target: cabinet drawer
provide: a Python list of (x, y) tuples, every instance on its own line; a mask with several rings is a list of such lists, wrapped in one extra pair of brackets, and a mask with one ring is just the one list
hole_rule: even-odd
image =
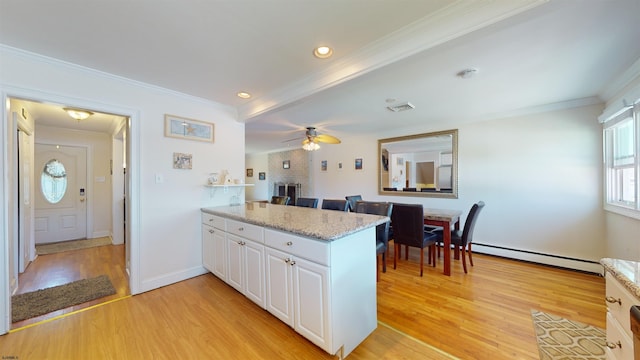
[(629, 292), (614, 276), (607, 272), (606, 275), (606, 305), (609, 312), (619, 323), (625, 331), (628, 337), (631, 337), (630, 322), (630, 308), (634, 305), (638, 305), (640, 301), (633, 296)]
[(258, 226), (237, 221), (227, 219), (226, 223), (227, 227), (227, 232), (261, 243), (264, 243), (263, 232), (263, 228)]
[(298, 256), (325, 266), (329, 266), (329, 243), (322, 241), (305, 238), (291, 234), (267, 229), (265, 232), (265, 244), (270, 247)]
[(203, 211), (202, 216), (202, 223), (207, 225), (212, 226), (221, 230), (226, 231), (225, 226), (225, 219), (211, 214), (205, 213)]
[[(634, 360), (634, 352), (633, 343), (626, 333), (626, 332), (616, 320), (611, 313), (607, 313), (606, 334), (606, 341), (607, 345), (606, 350), (611, 356), (607, 359), (626, 360)], [(609, 347), (610, 344), (613, 347)]]

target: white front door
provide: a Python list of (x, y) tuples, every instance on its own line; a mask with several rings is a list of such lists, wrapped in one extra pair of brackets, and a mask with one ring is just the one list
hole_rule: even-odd
[[(82, 147), (41, 144), (35, 144), (35, 174), (36, 190), (34, 195), (35, 205), (35, 236), (36, 244), (47, 243), (86, 238), (86, 209), (87, 159), (86, 148)], [(46, 169), (49, 163), (49, 170)]]

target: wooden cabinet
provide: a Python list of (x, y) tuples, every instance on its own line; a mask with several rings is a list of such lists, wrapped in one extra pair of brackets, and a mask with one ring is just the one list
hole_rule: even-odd
[(606, 328), (607, 360), (634, 360), (633, 335), (631, 331), (630, 312), (631, 307), (640, 303), (640, 301), (627, 290), (611, 273), (607, 272), (605, 276), (606, 282), (606, 303), (607, 307)]

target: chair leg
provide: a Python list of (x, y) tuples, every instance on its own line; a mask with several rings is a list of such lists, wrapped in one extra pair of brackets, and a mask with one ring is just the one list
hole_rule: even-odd
[(468, 253), (469, 259), (471, 266), (474, 266), (472, 258), (472, 256), (471, 243), (468, 243)]
[(376, 257), (376, 282), (380, 281), (379, 280), (379, 260), (377, 255)]
[(396, 244), (394, 244), (394, 261), (393, 268), (396, 269), (396, 265), (398, 256), (398, 253), (400, 245)]
[(407, 245), (405, 245), (405, 260), (408, 260), (409, 252), (409, 246)]
[(420, 251), (420, 275), (422, 278), (423, 274), (423, 264), (424, 252), (424, 248), (421, 248)]
[[(386, 273), (386, 255), (385, 253), (387, 252), (383, 252), (382, 255), (382, 268), (383, 268), (382, 272), (385, 273)], [(388, 248), (387, 249), (388, 251)]]
[(465, 274), (467, 273), (466, 258), (465, 254), (466, 252), (464, 248), (465, 247), (461, 247), (461, 255), (462, 259), (463, 267)]
[(438, 247), (437, 244), (433, 244), (435, 245), (430, 246), (430, 250), (429, 251), (431, 258), (431, 259), (433, 262), (433, 267), (436, 267), (436, 248)]

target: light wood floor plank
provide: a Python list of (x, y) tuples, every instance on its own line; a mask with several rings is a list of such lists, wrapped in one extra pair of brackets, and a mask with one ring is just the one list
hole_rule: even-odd
[[(355, 359), (539, 359), (530, 312), (533, 308), (600, 327), (605, 327), (604, 279), (599, 276), (476, 254), (473, 266), (465, 276), (459, 261), (452, 261), (452, 277), (442, 276), (442, 259), (438, 260), (437, 268), (425, 267), (424, 277), (419, 277), (418, 251), (412, 251), (409, 261), (401, 260), (394, 271), (390, 260), (387, 273), (381, 274), (378, 286), (378, 328), (347, 359)], [(0, 356), (17, 356), (21, 359), (55, 359), (108, 358), (119, 359), (168, 358), (325, 359), (333, 358), (297, 334), (290, 328), (212, 275), (208, 274), (142, 294), (21, 330), (0, 337)], [(121, 297), (121, 282), (127, 285), (123, 271), (114, 270), (112, 279)], [(119, 269), (118, 254), (114, 259), (97, 257), (96, 263), (105, 262), (105, 268)], [(32, 286), (36, 286), (38, 276), (33, 276)], [(83, 252), (83, 259), (91, 255)], [(86, 270), (70, 270), (81, 273)]]

